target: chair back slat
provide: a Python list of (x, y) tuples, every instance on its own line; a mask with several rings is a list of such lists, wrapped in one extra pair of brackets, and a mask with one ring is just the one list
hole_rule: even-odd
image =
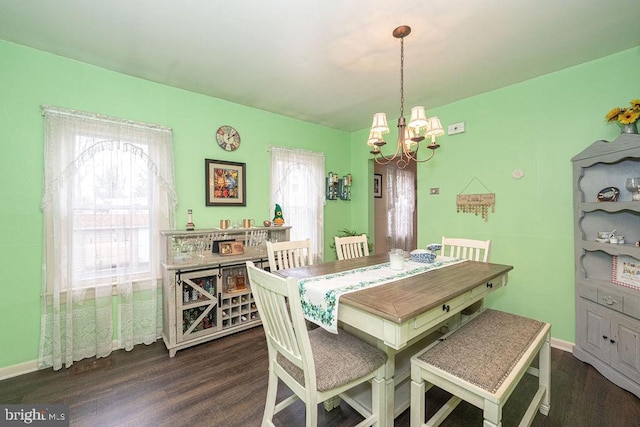
[(358, 236), (335, 237), (334, 239), (338, 260), (352, 259), (369, 255), (368, 243), (366, 233)]
[(458, 238), (448, 238), (444, 236), (442, 238), (442, 254), (449, 257), (466, 259), (475, 261), (488, 262), (490, 254), (491, 240), (482, 241), (478, 240)]
[(312, 264), (311, 244), (309, 239), (304, 240), (279, 242), (275, 243), (266, 241), (266, 243), (270, 267), (271, 271), (275, 271), (290, 268), (307, 266)]

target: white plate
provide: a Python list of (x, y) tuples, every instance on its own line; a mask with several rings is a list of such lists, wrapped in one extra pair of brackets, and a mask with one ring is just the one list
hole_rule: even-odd
[(595, 240), (600, 243), (609, 243), (609, 239), (608, 238), (606, 239), (596, 238)]

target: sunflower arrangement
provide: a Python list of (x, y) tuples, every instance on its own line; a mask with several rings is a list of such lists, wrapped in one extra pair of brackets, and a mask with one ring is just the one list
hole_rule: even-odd
[(631, 108), (614, 108), (606, 114), (605, 118), (608, 123), (614, 122), (618, 122), (623, 125), (634, 124), (640, 117), (640, 99), (635, 99), (630, 102)]

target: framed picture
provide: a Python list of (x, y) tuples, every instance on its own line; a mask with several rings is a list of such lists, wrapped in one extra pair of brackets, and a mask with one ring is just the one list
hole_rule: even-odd
[(223, 256), (235, 255), (239, 255), (244, 253), (244, 246), (243, 242), (239, 241), (232, 241), (230, 242), (220, 242), (219, 247), (220, 255)]
[(374, 180), (373, 184), (374, 192), (374, 197), (377, 198), (381, 198), (382, 196), (382, 175), (380, 174), (374, 174)]
[(205, 159), (205, 180), (206, 206), (246, 206), (246, 167), (245, 163), (228, 162), (217, 160)]
[(636, 289), (640, 289), (640, 262), (634, 258), (629, 256), (613, 256), (612, 281), (614, 283), (623, 286)]

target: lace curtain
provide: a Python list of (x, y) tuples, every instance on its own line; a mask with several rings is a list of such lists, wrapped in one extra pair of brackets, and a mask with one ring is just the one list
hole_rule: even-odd
[(274, 146), (270, 148), (271, 155), (270, 200), (270, 208), (273, 209), (276, 203), (281, 206), (286, 225), (291, 225), (291, 240), (299, 240), (310, 239), (315, 264), (323, 259), (324, 190), (324, 168), (325, 161), (324, 154), (311, 151)]
[(400, 169), (392, 165), (387, 165), (385, 172), (386, 179), (387, 223), (388, 249), (395, 248), (410, 251), (414, 249), (414, 222), (413, 222), (416, 199), (415, 192), (415, 179), (413, 170), (409, 169)]
[(45, 128), (45, 166), (43, 199), (44, 226), (43, 280), (39, 366), (59, 369), (83, 358), (108, 356), (114, 347), (130, 350), (137, 344), (154, 342), (162, 332), (162, 316), (159, 230), (171, 228), (177, 201), (174, 186), (172, 131), (168, 128), (55, 107), (42, 106)]

